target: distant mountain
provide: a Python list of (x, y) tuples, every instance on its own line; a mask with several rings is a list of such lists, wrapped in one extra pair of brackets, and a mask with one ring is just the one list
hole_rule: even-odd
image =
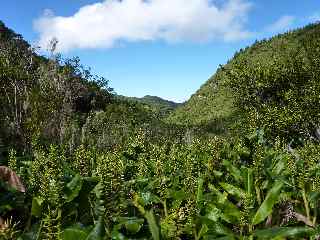
[(154, 112), (159, 114), (162, 116), (166, 116), (176, 109), (177, 108), (183, 105), (182, 103), (178, 103), (160, 98), (161, 97), (147, 95), (141, 98), (133, 97), (128, 97), (120, 95), (117, 95), (118, 98), (122, 100), (126, 100), (132, 102), (136, 102), (141, 103)]

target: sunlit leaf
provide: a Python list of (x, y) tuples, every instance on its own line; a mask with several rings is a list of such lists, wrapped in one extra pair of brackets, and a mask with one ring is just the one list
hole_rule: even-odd
[(313, 234), (314, 232), (315, 231), (311, 228), (307, 227), (277, 227), (275, 228), (265, 229), (261, 230), (257, 230), (254, 232), (254, 236), (258, 237), (260, 239), (266, 239), (281, 238), (303, 236), (309, 236)]
[(277, 181), (270, 190), (267, 195), (265, 200), (264, 200), (262, 204), (256, 213), (253, 219), (253, 223), (254, 225), (258, 224), (267, 218), (272, 212), (273, 207), (280, 195), (280, 192), (284, 184), (281, 182)]
[(42, 215), (42, 204), (44, 201), (42, 198), (38, 197), (34, 197), (32, 200), (31, 214), (34, 216), (39, 217)]

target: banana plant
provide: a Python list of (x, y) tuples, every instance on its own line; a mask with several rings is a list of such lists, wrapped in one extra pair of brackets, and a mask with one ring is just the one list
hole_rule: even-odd
[[(286, 184), (279, 175), (285, 170), (283, 163), (283, 159), (280, 158), (272, 164), (272, 168), (268, 170), (273, 174), (278, 174), (277, 177), (268, 179), (262, 183), (259, 177), (256, 177), (252, 168), (243, 166), (240, 168), (235, 167), (231, 162), (224, 160), (222, 164), (225, 168), (227, 174), (232, 180), (228, 182), (222, 181), (215, 182), (208, 185), (204, 194), (198, 194), (203, 200), (200, 219), (201, 219), (201, 225), (197, 239), (200, 239), (200, 235), (205, 239), (215, 238), (216, 239), (251, 239), (255, 238), (268, 239), (267, 235), (271, 239), (283, 239), (286, 237), (291, 237), (311, 234), (313, 229), (309, 227), (297, 228), (283, 228), (279, 227), (275, 228), (270, 228), (274, 208), (280, 198)], [(198, 192), (204, 191), (201, 183)], [(263, 223), (267, 224), (268, 229), (263, 229)], [(267, 187), (267, 192), (261, 190)]]

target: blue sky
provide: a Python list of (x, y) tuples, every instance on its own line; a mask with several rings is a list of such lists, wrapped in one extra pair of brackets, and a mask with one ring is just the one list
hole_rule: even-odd
[(24, 38), (35, 45), (41, 45), (44, 49), (49, 38), (55, 37), (59, 39), (58, 49), (65, 57), (79, 56), (83, 64), (91, 67), (94, 72), (110, 80), (110, 84), (118, 94), (141, 97), (145, 95), (155, 95), (168, 99), (180, 102), (188, 99), (215, 71), (219, 65), (224, 63), (233, 56), (234, 52), (249, 45), (257, 39), (265, 38), (315, 21), (320, 19), (320, 4), (319, 0), (215, 0), (151, 0), (147, 1), (137, 0), (107, 0), (103, 1), (91, 0), (33, 0), (29, 1), (21, 0), (2, 0), (0, 18), (6, 25), (24, 36)]

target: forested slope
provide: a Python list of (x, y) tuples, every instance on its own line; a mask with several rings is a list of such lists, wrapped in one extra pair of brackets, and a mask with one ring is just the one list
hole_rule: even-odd
[(37, 55), (31, 47), (22, 37), (6, 27), (1, 21), (0, 24), (0, 98), (1, 103), (0, 124), (0, 137), (5, 144), (9, 145), (14, 144), (21, 149), (26, 149), (31, 143), (31, 138), (37, 136), (55, 142), (61, 142), (64, 138), (69, 125), (72, 120), (78, 114), (86, 114), (93, 110), (97, 110), (105, 108), (111, 100), (111, 91), (108, 87), (105, 79), (92, 76), (89, 71), (82, 66), (77, 58), (64, 60), (54, 57), (50, 59)]
[[(81, 64), (79, 58), (65, 59), (52, 52), (50, 58), (41, 56), (20, 36), (0, 22), (0, 99), (1, 103), (0, 124), (0, 143), (4, 146), (14, 146), (24, 152), (30, 150), (33, 139), (40, 139), (49, 143), (67, 144), (71, 151), (82, 142), (87, 142), (87, 136), (93, 136), (86, 129), (98, 129), (103, 136), (104, 147), (120, 144), (123, 140), (128, 139), (130, 134), (141, 129), (148, 131), (151, 138), (154, 129), (163, 130), (164, 136), (166, 130), (163, 123), (159, 120), (159, 116), (170, 110), (175, 104), (171, 102), (148, 97), (142, 101), (128, 101), (124, 99), (120, 99), (114, 94), (113, 89), (109, 87), (106, 79), (94, 75), (85, 67)], [(91, 141), (102, 141), (97, 134)], [(110, 134), (109, 129), (118, 129)], [(51, 48), (54, 48), (54, 41)], [(97, 126), (93, 126), (96, 122)]]
[(128, 100), (126, 101), (136, 102), (144, 104), (144, 105), (155, 113), (161, 115), (159, 116), (164, 117), (166, 116), (172, 112), (178, 107), (182, 105), (182, 103), (178, 103), (160, 98), (161, 97), (147, 95), (141, 98), (134, 97), (130, 97), (118, 95), (117, 97), (122, 100)]
[(320, 55), (317, 45), (320, 39), (320, 24), (316, 23), (303, 28), (273, 37), (267, 40), (258, 41), (251, 46), (240, 50), (225, 66), (220, 66), (216, 73), (182, 106), (168, 117), (168, 121), (182, 124), (197, 125), (213, 124), (217, 123), (226, 128), (230, 127), (230, 123), (237, 121), (240, 115), (247, 121), (250, 117), (250, 126), (261, 127), (266, 127), (273, 131), (282, 131), (284, 135), (300, 132), (308, 134), (317, 127), (319, 115), (317, 110), (319, 101), (318, 93), (319, 87), (319, 64), (318, 59)]

